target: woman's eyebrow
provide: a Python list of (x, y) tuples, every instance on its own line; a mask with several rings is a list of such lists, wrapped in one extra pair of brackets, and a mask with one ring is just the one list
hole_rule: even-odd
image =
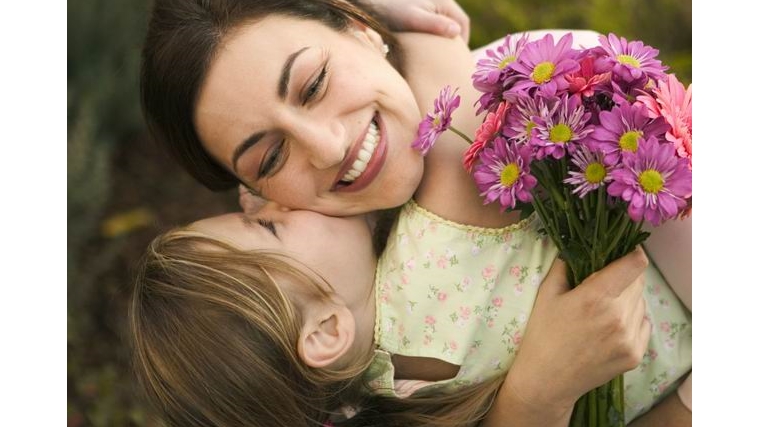
[(233, 170), (236, 174), (238, 173), (237, 168), (238, 168), (237, 164), (239, 159), (247, 150), (253, 146), (260, 140), (261, 140), (266, 133), (267, 132), (257, 132), (251, 135), (239, 144), (235, 149), (232, 156), (232, 162)]
[[(299, 55), (311, 47), (306, 46), (291, 54), (287, 58), (283, 66), (278, 85), (278, 95), (280, 99), (284, 101), (288, 94), (288, 88), (292, 66)], [(233, 167), (233, 171), (237, 174), (237, 163), (239, 159), (246, 151), (257, 143), (267, 132), (255, 132), (239, 144), (234, 150), (231, 161)]]
[(289, 82), (291, 71), (293, 64), (299, 55), (310, 47), (306, 46), (288, 56), (283, 67), (279, 81), (278, 88), (278, 94), (281, 100), (285, 100), (287, 96)]

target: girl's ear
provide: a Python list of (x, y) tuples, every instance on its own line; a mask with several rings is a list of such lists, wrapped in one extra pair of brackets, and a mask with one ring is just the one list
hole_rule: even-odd
[(351, 349), (355, 336), (355, 322), (352, 312), (344, 305), (338, 305), (334, 303), (327, 303), (320, 309), (314, 307), (306, 313), (306, 319), (299, 338), (298, 349), (299, 357), (309, 366), (316, 368), (322, 368), (333, 364)]

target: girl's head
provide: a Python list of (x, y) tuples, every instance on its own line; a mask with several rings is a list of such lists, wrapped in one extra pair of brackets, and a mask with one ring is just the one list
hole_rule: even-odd
[(212, 189), (223, 189), (242, 182), (267, 198), (286, 206), (342, 216), (398, 206), (410, 198), (420, 181), (423, 167), (421, 156), (410, 147), (421, 115), (410, 87), (391, 63), (400, 59), (400, 49), (388, 31), (360, 9), (343, 0), (198, 1), (158, 0), (155, 5), (144, 49), (142, 77), (142, 103), (151, 130), (190, 173)]
[(372, 282), (375, 264), (366, 224), (361, 217), (331, 218), (308, 211), (290, 211), (269, 203), (257, 216), (234, 214), (207, 219), (157, 237), (150, 245), (139, 269), (129, 315), (135, 369), (141, 385), (149, 400), (171, 426), (323, 426), (327, 419), (340, 418), (346, 407), (360, 408), (359, 414), (334, 425), (437, 426), (472, 426), (484, 415), (501, 379), (462, 389), (458, 394), (418, 396), (397, 399), (370, 392), (361, 375), (369, 367), (373, 354), (374, 303)]
[[(372, 329), (367, 337), (358, 337), (352, 309), (325, 280), (346, 287), (345, 278), (322, 263), (321, 270), (309, 269), (296, 259), (311, 262), (330, 261), (331, 246), (324, 246), (320, 253), (305, 251), (291, 252), (288, 245), (313, 239), (324, 238), (323, 233), (339, 231), (328, 224), (305, 223), (303, 216), (293, 219), (292, 227), (286, 214), (262, 221), (239, 214), (208, 219), (158, 237), (151, 244), (139, 270), (130, 313), (136, 372), (149, 399), (172, 425), (249, 425), (284, 426), (319, 425), (333, 412), (339, 411), (347, 396), (360, 388), (359, 375), (367, 366), (371, 357)], [(339, 253), (344, 269), (363, 264), (358, 258), (362, 250)], [(351, 283), (357, 288), (363, 285), (357, 275)], [(369, 300), (367, 293), (356, 304), (367, 310), (361, 303)], [(278, 233), (274, 236), (267, 221), (271, 221)]]

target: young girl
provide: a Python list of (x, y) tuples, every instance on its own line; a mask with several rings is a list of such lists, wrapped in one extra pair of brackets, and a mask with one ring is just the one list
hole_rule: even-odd
[[(166, 408), (183, 408), (166, 414), (190, 413), (221, 426), (231, 421), (212, 418), (218, 414), (240, 414), (240, 421), (252, 416), (241, 409), (239, 401), (253, 400), (283, 425), (297, 425), (295, 420), (334, 418), (341, 409), (382, 407), (385, 418), (406, 425), (421, 412), (437, 408), (422, 425), (435, 421), (457, 426), (481, 416), (513, 360), (542, 279), (557, 252), (537, 231), (533, 218), (500, 230), (463, 226), (438, 217), (412, 201), (404, 207), (387, 248), (378, 263), (371, 249), (369, 227), (364, 216), (339, 218), (267, 204), (258, 214), (232, 214), (206, 219), (158, 237), (151, 245), (139, 277), (132, 310), (132, 326), (136, 347), (136, 364), (145, 388)], [(691, 367), (691, 318), (653, 267), (646, 272), (648, 316), (653, 328), (644, 360), (625, 375), (628, 422), (660, 400)], [(574, 355), (557, 355), (572, 364)], [(378, 411), (358, 412), (362, 418)], [(594, 319), (593, 307), (589, 307), (588, 318)], [(380, 396), (370, 397), (365, 387)], [(453, 411), (449, 403), (464, 407)], [(216, 405), (203, 413), (194, 412)]]

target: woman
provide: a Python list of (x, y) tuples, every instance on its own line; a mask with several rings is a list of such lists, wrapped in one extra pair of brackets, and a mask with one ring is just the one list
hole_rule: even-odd
[[(410, 147), (420, 118), (444, 83), (462, 87), (463, 105), (473, 105), (475, 93), (468, 92), (471, 61), (464, 45), (407, 33), (398, 40), (361, 10), (339, 1), (222, 2), (209, 5), (177, 0), (157, 3), (146, 43), (142, 81), (143, 105), (150, 128), (192, 175), (213, 190), (227, 188), (242, 182), (261, 195), (287, 206), (342, 216), (398, 207), (430, 180), (444, 180), (454, 186), (474, 185), (458, 165), (463, 147), (453, 140), (440, 140), (436, 155), (424, 159)], [(519, 355), (498, 396), (492, 420), (504, 419), (517, 425), (563, 425), (576, 397), (624, 370), (632, 358), (640, 358), (629, 342), (585, 342), (574, 337), (597, 337), (609, 325), (583, 319), (581, 306), (595, 302), (599, 297), (580, 291), (550, 293), (555, 287), (543, 286)], [(609, 319), (628, 319), (639, 296), (625, 293), (608, 301)], [(622, 288), (639, 274), (634, 263), (601, 276), (613, 287)], [(495, 208), (477, 217), (480, 226), (497, 226), (516, 219), (502, 214)], [(559, 354), (594, 346), (598, 349), (570, 367), (561, 364)], [(476, 125), (473, 114), (455, 117), (457, 127), (472, 134)], [(460, 202), (462, 223), (473, 217), (469, 209), (482, 203), (477, 197)], [(375, 127), (382, 135), (376, 147), (362, 147), (367, 129)], [(638, 336), (640, 318), (622, 322), (630, 331), (616, 335), (620, 338)], [(377, 52), (385, 52), (401, 73), (390, 66)], [(557, 331), (557, 321), (574, 330)], [(295, 24), (292, 17), (308, 18)]]

